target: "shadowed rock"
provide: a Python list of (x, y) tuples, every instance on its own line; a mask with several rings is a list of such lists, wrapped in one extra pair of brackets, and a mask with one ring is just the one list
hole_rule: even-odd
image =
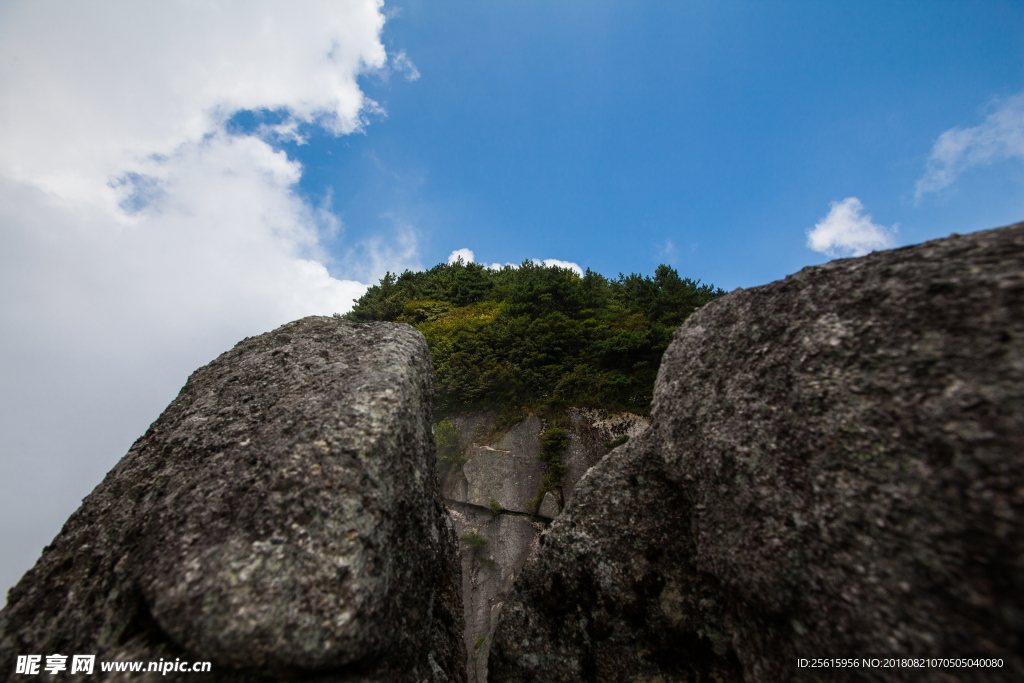
[(821, 671), (797, 667), (798, 658), (879, 654), (1002, 657), (1002, 669), (829, 670), (828, 680), (1017, 681), (1024, 677), (1024, 482), (1024, 224), (811, 267), (776, 283), (722, 297), (697, 312), (681, 327), (663, 360), (656, 387), (652, 429), (619, 448), (584, 475), (505, 600), (490, 655), (491, 683), (537, 681), (719, 680), (736, 681), (821, 680)]
[(476, 506), (449, 503), (449, 512), (455, 524), (457, 536), (473, 532), (485, 543), (480, 548), (473, 548), (467, 541), (462, 541), (462, 585), (466, 624), (465, 643), (468, 657), (467, 672), (470, 683), (483, 683), (486, 679), (487, 659), (491, 644), (491, 636), (502, 607), (502, 601), (511, 588), (513, 581), (528, 557), (537, 548), (537, 538), (544, 526), (524, 515), (504, 513), (495, 515)]
[(607, 454), (608, 450), (606, 443), (637, 436), (650, 426), (650, 418), (630, 413), (614, 413), (592, 408), (571, 408), (567, 411), (570, 425), (567, 430), (568, 446), (561, 457), (567, 471), (562, 480), (563, 499), (568, 500), (572, 494), (577, 483), (587, 470)]
[(541, 503), (538, 508), (537, 516), (548, 519), (552, 519), (557, 516), (560, 510), (560, 506), (556, 492), (551, 491), (547, 491), (544, 496)]
[[(557, 491), (546, 491), (534, 515), (529, 514), (543, 480), (545, 469), (540, 457), (543, 422), (534, 414), (513, 426), (490, 447), (481, 445), (495, 434), (498, 415), (493, 410), (452, 415), (447, 418), (455, 427), (458, 456), (444, 464), (444, 495), (459, 536), (472, 532), (485, 544), (474, 549), (467, 540), (463, 540), (463, 597), (466, 625), (467, 671), (471, 683), (486, 683), (487, 663), (493, 632), (505, 598), (526, 559), (537, 547), (537, 538), (544, 527), (543, 522), (557, 516), (561, 507), (561, 497)], [(568, 446), (563, 453), (569, 472), (562, 481), (566, 491), (592, 465), (608, 453), (607, 442), (622, 436), (639, 433), (649, 425), (649, 418), (625, 413), (614, 413), (588, 408), (568, 408)], [(467, 496), (471, 481), (473, 496)]]
[(516, 425), (492, 446), (482, 446), (471, 450), (471, 456), (462, 469), (467, 482), (466, 502), (486, 508), (490, 506), (493, 499), (504, 509), (524, 513), (533, 513), (528, 503), (535, 498), (545, 472), (544, 465), (539, 458), (540, 448), (539, 436), (543, 430), (543, 424), (537, 416), (531, 416)]
[[(430, 419), (432, 365), (424, 339), (410, 327), (386, 323), (358, 325), (327, 318), (307, 318), (243, 342), (191, 376), (179, 395), (74, 513), (31, 571), (12, 589), (0, 619), (0, 668), (13, 682), (16, 655), (95, 654), (98, 660), (211, 660), (211, 675), (177, 674), (181, 680), (465, 681), (460, 574), (453, 527), (439, 500)], [(132, 675), (132, 680), (177, 680), (175, 675)], [(108, 678), (98, 666), (92, 680)]]

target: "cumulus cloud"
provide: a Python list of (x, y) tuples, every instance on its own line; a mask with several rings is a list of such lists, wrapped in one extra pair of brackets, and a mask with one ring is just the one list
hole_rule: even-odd
[(939, 192), (953, 183), (963, 172), (972, 167), (1015, 158), (1024, 160), (1024, 93), (996, 102), (993, 110), (980, 125), (972, 128), (953, 128), (942, 133), (934, 144), (926, 166), (925, 175), (916, 183), (915, 198), (919, 200), (927, 192)]
[[(536, 265), (555, 266), (575, 271), (578, 275), (583, 276), (583, 269), (577, 263), (554, 259), (537, 259), (535, 258), (530, 261)], [(460, 257), (464, 263), (475, 263), (475, 255), (473, 251), (467, 248), (462, 248), (451, 252), (447, 261), (450, 264), (455, 263)], [(503, 265), (497, 262), (495, 262), (486, 267), (491, 270), (500, 270), (504, 267), (518, 268), (518, 264), (508, 262)]]
[[(416, 231), (400, 226), (387, 246), (373, 240), (349, 247), (363, 267), (350, 267), (356, 258), (331, 259), (322, 246), (323, 238), (344, 231), (328, 201), (313, 205), (296, 194), (302, 166), (272, 146), (277, 138), (301, 139), (301, 127), (319, 126), (338, 136), (363, 129), (378, 106), (360, 91), (359, 74), (384, 69), (389, 61), (380, 39), (384, 19), (377, 0), (336, 0), (289, 4), (266, 2), (59, 3), (34, 0), (0, 4), (0, 307), (7, 332), (0, 341), (0, 448), (7, 477), (0, 484), (0, 514), (8, 522), (1, 531), (0, 590), (18, 578), (80, 500), (176, 393), (190, 372), (247, 335), (257, 334), (304, 315), (344, 312), (367, 287), (359, 281), (381, 269), (416, 263)], [(232, 133), (224, 124), (239, 110), (270, 110), (282, 115), (280, 122), (251, 134)], [(407, 58), (395, 61), (409, 77), (416, 69)]]
[(475, 256), (473, 251), (467, 248), (463, 248), (452, 251), (448, 258), (448, 263), (452, 264), (461, 259), (465, 263), (475, 263)]
[(107, 180), (204, 137), (238, 109), (286, 110), (288, 122), (316, 122), (341, 135), (363, 128), (368, 102), (355, 81), (360, 72), (385, 66), (386, 55), (378, 36), (384, 23), (374, 0), (344, 2), (303, 3), (294, 6), (271, 3), (67, 3), (29, 2), (5, 3), (0, 13), (3, 97), (0, 101), (0, 116), (5, 132), (0, 138), (0, 160), (7, 175), (36, 184), (63, 197), (102, 200)]
[(541, 263), (546, 266), (557, 266), (561, 268), (568, 269), (575, 271), (578, 275), (583, 276), (583, 269), (577, 264), (573, 262), (564, 261), (556, 259), (544, 259), (542, 262), (536, 259), (533, 261)]
[(864, 207), (857, 197), (849, 197), (839, 202), (831, 202), (828, 215), (807, 232), (808, 237), (807, 246), (813, 250), (832, 257), (847, 256), (863, 256), (872, 250), (887, 249), (896, 246), (895, 236), (896, 226), (890, 229), (873, 223), (871, 215), (862, 213)]

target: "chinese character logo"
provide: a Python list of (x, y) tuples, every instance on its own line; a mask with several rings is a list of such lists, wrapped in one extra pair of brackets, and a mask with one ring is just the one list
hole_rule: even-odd
[(72, 659), (72, 663), (71, 674), (82, 673), (89, 675), (93, 674), (94, 665), (96, 656), (94, 655), (74, 655)]

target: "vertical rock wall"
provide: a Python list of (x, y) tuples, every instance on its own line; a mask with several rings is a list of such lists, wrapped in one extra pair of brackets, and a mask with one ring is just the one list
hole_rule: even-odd
[[(454, 415), (448, 419), (457, 427), (457, 462), (444, 469), (443, 494), (460, 539), (470, 533), (470, 540), (462, 539), (462, 583), (466, 626), (465, 643), (468, 656), (467, 671), (471, 683), (485, 683), (492, 636), (505, 599), (527, 558), (537, 549), (539, 535), (562, 508), (562, 497), (558, 491), (549, 491), (538, 501), (538, 492), (544, 477), (540, 438), (546, 427), (541, 419), (532, 414), (496, 439), (492, 434), (498, 417), (493, 411)], [(599, 410), (570, 408), (567, 430), (569, 444), (561, 456), (569, 471), (563, 479), (562, 491), (570, 493), (588, 469), (610, 451), (606, 444), (621, 437), (640, 434), (649, 424), (649, 418), (628, 414), (614, 414)]]
[(505, 512), (496, 515), (480, 507), (452, 502), (448, 502), (449, 510), (459, 538), (468, 533), (476, 534), (485, 543), (477, 549), (467, 542), (462, 540), (462, 589), (464, 604), (465, 633), (464, 640), (468, 657), (467, 666), (468, 679), (473, 683), (482, 683), (486, 680), (487, 662), (493, 633), (504, 599), (527, 558), (537, 548), (537, 539), (545, 524), (537, 519), (524, 515)]

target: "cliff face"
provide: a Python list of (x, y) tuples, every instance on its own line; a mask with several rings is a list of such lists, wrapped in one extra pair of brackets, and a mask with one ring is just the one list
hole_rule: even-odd
[(1024, 355), (1024, 224), (807, 268), (786, 280), (719, 298), (693, 315), (679, 330), (663, 360), (656, 387), (652, 430), (622, 446), (591, 469), (522, 569), (503, 607), (490, 654), (491, 681), (820, 680), (820, 671), (797, 667), (798, 658), (888, 654), (947, 657), (971, 654), (1004, 658), (1002, 669), (830, 671), (828, 680), (1014, 680), (1024, 679)]
[[(544, 474), (540, 437), (545, 429), (544, 421), (532, 414), (495, 439), (496, 413), (488, 411), (451, 416), (458, 437), (454, 461), (443, 478), (443, 497), (462, 543), (462, 589), (466, 622), (465, 644), (468, 655), (467, 671), (471, 683), (484, 683), (487, 679), (487, 664), (493, 633), (505, 599), (527, 558), (536, 550), (540, 534), (561, 510), (561, 499), (555, 490), (538, 497)], [(609, 452), (605, 443), (640, 433), (650, 425), (650, 419), (626, 413), (610, 414), (600, 410), (569, 409), (567, 431), (569, 443), (562, 456), (568, 470), (562, 482), (562, 492), (568, 497), (585, 471)]]
[[(132, 674), (132, 680), (296, 680), (437, 682), (465, 680), (461, 586), (454, 531), (439, 498), (430, 419), (432, 364), (423, 337), (407, 326), (387, 323), (358, 325), (327, 318), (307, 318), (243, 342), (191, 376), (178, 397), (75, 512), (32, 570), (12, 590), (0, 618), (0, 672), (14, 682), (16, 655), (93, 654), (101, 661), (210, 660), (212, 674)], [(99, 672), (89, 680), (118, 677)]]

